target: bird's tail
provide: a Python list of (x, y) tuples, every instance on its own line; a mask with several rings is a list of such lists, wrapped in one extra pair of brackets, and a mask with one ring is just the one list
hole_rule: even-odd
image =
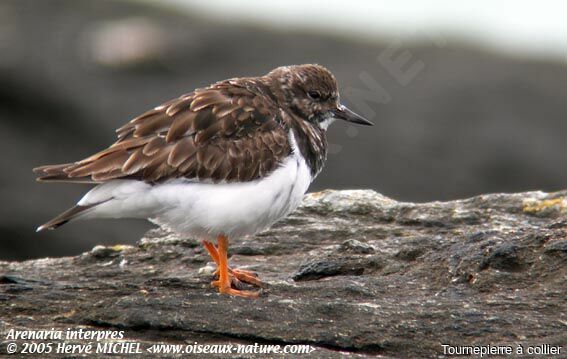
[(113, 180), (99, 185), (93, 188), (73, 207), (37, 228), (37, 232), (48, 229), (54, 229), (72, 220), (78, 219), (99, 218), (149, 218), (153, 216), (156, 208), (160, 208), (160, 203), (151, 195), (148, 196), (152, 189), (152, 185), (140, 181), (130, 180)]
[(63, 225), (73, 219), (83, 214), (90, 209), (96, 206), (98, 203), (96, 204), (88, 205), (84, 206), (80, 205), (77, 205), (60, 214), (54, 218), (42, 225), (38, 227), (36, 231), (39, 232), (45, 230), (52, 230), (57, 228)]

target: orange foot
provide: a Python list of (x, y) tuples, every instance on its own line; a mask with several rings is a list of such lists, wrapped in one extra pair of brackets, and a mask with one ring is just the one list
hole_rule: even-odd
[(251, 298), (256, 298), (259, 296), (259, 292), (246, 291), (238, 289), (242, 287), (242, 282), (254, 285), (260, 287), (267, 287), (267, 284), (261, 281), (254, 272), (240, 269), (232, 269), (228, 267), (227, 251), (228, 249), (228, 238), (222, 234), (218, 238), (218, 250), (211, 242), (203, 241), (203, 244), (211, 257), (217, 265), (216, 275), (218, 273), (219, 279), (210, 283), (214, 286), (218, 288), (220, 293)]

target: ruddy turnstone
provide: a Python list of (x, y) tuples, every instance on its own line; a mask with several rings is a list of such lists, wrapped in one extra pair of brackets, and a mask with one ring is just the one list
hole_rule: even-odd
[[(95, 218), (143, 218), (168, 227), (177, 232), (199, 237), (217, 266), (218, 280), (212, 283), (222, 293), (255, 298), (259, 293), (232, 288), (240, 281), (259, 286), (263, 284), (252, 272), (228, 268), (227, 251), (230, 238), (253, 234), (265, 229), (297, 208), (310, 184), (322, 169), (327, 154), (326, 129), (336, 119), (364, 125), (373, 124), (340, 104), (337, 82), (331, 72), (319, 65), (308, 64), (276, 68), (264, 76), (224, 80), (181, 96), (144, 113), (117, 130), (118, 140), (106, 149), (78, 162), (34, 168), (40, 182), (84, 182), (97, 184), (72, 208), (39, 227), (38, 231), (56, 228), (72, 220)], [(218, 247), (210, 241), (217, 238)]]

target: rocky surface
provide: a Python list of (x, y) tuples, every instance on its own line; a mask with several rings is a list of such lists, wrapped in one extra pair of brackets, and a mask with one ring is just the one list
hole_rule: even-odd
[(413, 357), (443, 357), (442, 344), (461, 345), (565, 345), (567, 341), (566, 281), (567, 277), (567, 191), (550, 194), (539, 192), (485, 195), (458, 201), (417, 204), (396, 202), (373, 191), (325, 191), (308, 195), (300, 209), (269, 231), (252, 238), (231, 241), (231, 264), (256, 271), (270, 285), (257, 300), (220, 296), (210, 285), (213, 267), (197, 238), (183, 238), (160, 229), (152, 230), (135, 246), (98, 247), (77, 257), (0, 263), (0, 352), (5, 353), (6, 334), (9, 329), (89, 328), (99, 330), (124, 330), (126, 340), (140, 342), (144, 348), (153, 343), (215, 343), (308, 344), (316, 348), (311, 357), (340, 357), (349, 352), (354, 356)]

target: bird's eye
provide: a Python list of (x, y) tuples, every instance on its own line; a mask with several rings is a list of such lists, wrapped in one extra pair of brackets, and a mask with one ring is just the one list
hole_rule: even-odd
[(322, 97), (321, 96), (320, 92), (316, 91), (310, 91), (309, 90), (308, 95), (311, 99), (318, 100)]

